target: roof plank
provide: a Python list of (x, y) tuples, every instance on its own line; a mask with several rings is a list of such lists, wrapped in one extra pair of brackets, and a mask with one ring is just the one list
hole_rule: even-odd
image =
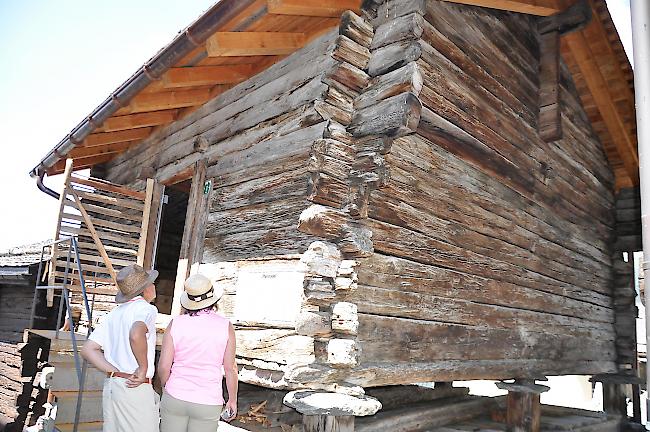
[(286, 15), (313, 16), (328, 17), (340, 17), (342, 13), (348, 10), (359, 11), (361, 0), (268, 0), (268, 10), (269, 14)]
[(165, 88), (170, 88), (189, 87), (210, 85), (236, 83), (243, 81), (252, 75), (253, 69), (253, 65), (249, 64), (238, 64), (240, 65), (206, 66), (172, 68), (163, 75), (162, 81)]
[(449, 2), (470, 5), (502, 10), (521, 13), (540, 16), (549, 16), (561, 11), (561, 9), (556, 6), (553, 0), (443, 0)]
[(268, 55), (278, 55), (289, 54), (304, 46), (307, 39), (304, 33), (268, 32), (218, 32), (206, 40), (206, 49), (209, 57), (247, 56)]
[(84, 141), (82, 147), (86, 147), (99, 146), (107, 144), (124, 142), (129, 141), (143, 139), (149, 135), (151, 131), (150, 127), (111, 132), (102, 132), (89, 135)]
[(103, 154), (118, 153), (124, 151), (133, 145), (138, 141), (124, 141), (126, 142), (107, 144), (102, 146), (84, 147), (76, 147), (69, 153), (69, 157), (74, 159), (103, 155)]
[(109, 132), (133, 129), (151, 126), (155, 126), (169, 123), (176, 120), (178, 111), (174, 109), (172, 110), (158, 111), (121, 116), (111, 117), (106, 120), (100, 130), (104, 132)]
[(129, 105), (117, 111), (120, 114), (126, 114), (153, 111), (165, 110), (200, 105), (206, 102), (210, 99), (210, 88), (201, 88), (203, 89), (180, 90), (157, 93), (145, 93), (135, 96), (131, 101)]

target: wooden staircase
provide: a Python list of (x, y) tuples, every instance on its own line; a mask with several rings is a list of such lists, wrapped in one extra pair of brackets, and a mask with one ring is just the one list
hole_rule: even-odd
[[(59, 431), (73, 431), (79, 391), (79, 383), (74, 358), (73, 347), (70, 334), (66, 332), (59, 332), (58, 338), (54, 330), (30, 330), (30, 332), (50, 340), (49, 362), (55, 369), (51, 378), (48, 382), (48, 386), (51, 393), (56, 399), (57, 409), (56, 413), (55, 426)], [(102, 392), (105, 375), (101, 372), (88, 364), (85, 373), (82, 395), (82, 401), (77, 431), (101, 431), (103, 426), (102, 403)], [(83, 344), (86, 338), (83, 334), (77, 333), (76, 338), (79, 345)]]

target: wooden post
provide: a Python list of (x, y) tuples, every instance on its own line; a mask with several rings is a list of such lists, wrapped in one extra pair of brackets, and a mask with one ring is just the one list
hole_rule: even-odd
[(190, 275), (192, 266), (198, 258), (199, 262), (202, 257), (198, 256), (197, 250), (202, 251), (209, 200), (211, 190), (207, 191), (204, 190), (206, 180), (207, 162), (203, 159), (195, 163), (189, 197), (182, 240), (171, 311), (171, 315), (177, 315), (181, 313), (180, 297), (183, 291), (185, 279)]
[[(53, 239), (56, 240), (60, 239), (60, 234), (62, 214), (65, 206), (66, 190), (70, 183), (70, 178), (73, 168), (73, 159), (67, 159), (66, 161), (64, 173), (64, 182), (59, 201), (59, 213), (57, 217), (57, 221), (56, 230)], [(57, 252), (58, 245), (52, 245), (51, 260), (48, 285), (52, 286), (55, 285), (55, 276)], [(54, 289), (47, 288), (46, 299), (47, 307), (52, 307), (54, 299)]]
[(304, 415), (303, 420), (304, 432), (354, 432), (354, 416), (340, 416), (318, 415)]
[(540, 428), (541, 407), (540, 402), (540, 394), (549, 390), (549, 387), (536, 384), (534, 379), (516, 379), (514, 383), (497, 383), (497, 387), (503, 389), (508, 390), (507, 400), (506, 429), (509, 432), (539, 432)]

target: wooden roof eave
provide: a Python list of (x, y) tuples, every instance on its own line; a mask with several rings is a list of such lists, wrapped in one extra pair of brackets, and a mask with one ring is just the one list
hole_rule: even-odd
[(193, 50), (196, 46), (202, 43), (221, 26), (235, 17), (252, 4), (255, 0), (219, 1), (143, 66), (115, 91), (86, 118), (73, 129), (71, 133), (55, 146), (30, 173), (31, 177), (36, 177), (41, 173), (50, 171), (56, 164), (106, 120), (121, 108), (125, 106), (138, 94), (151, 83), (160, 78), (162, 74)]

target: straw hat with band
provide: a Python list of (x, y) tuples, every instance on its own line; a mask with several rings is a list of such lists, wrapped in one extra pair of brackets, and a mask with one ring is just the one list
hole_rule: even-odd
[(223, 289), (214, 287), (210, 279), (203, 275), (199, 274), (191, 275), (185, 282), (184, 285), (185, 290), (181, 296), (180, 301), (182, 306), (187, 310), (193, 311), (202, 309), (213, 305), (220, 299), (223, 294)]
[(118, 290), (119, 290), (115, 297), (116, 303), (124, 303), (134, 298), (139, 295), (151, 284), (155, 281), (159, 274), (158, 270), (151, 270), (147, 271), (142, 267), (136, 264), (122, 268), (118, 273), (116, 277)]

